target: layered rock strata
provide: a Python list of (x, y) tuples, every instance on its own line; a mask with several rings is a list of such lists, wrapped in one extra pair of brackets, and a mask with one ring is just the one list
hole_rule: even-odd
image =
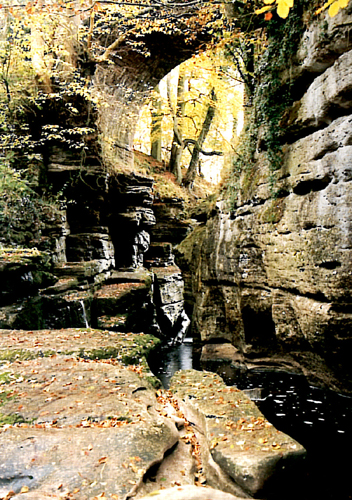
[(351, 27), (351, 15), (341, 12), (335, 19), (327, 19), (324, 29), (316, 22), (305, 34), (297, 55), (298, 64), (290, 72), (296, 102), (287, 110), (281, 122), (286, 142), (283, 147), (284, 156), (275, 187), (280, 194), (276, 199), (272, 197), (269, 171), (263, 144), (258, 145), (257, 157), (251, 185), (248, 189), (248, 172), (244, 172), (239, 181), (241, 187), (236, 207), (230, 211), (228, 200), (220, 201), (207, 223), (199, 226), (179, 247), (186, 268), (191, 267), (195, 305), (193, 321), (195, 329), (205, 343), (231, 343), (236, 349), (232, 363), (242, 369), (255, 366), (284, 369), (306, 374), (311, 383), (325, 385), (339, 391), (352, 392), (352, 374), (348, 354), (351, 350), (352, 228), (352, 189), (351, 160), (352, 156), (351, 99), (351, 42), (348, 34)]

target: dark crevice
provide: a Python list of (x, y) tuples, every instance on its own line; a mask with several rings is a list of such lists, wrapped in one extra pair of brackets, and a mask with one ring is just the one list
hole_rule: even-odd
[[(330, 104), (329, 108), (325, 110), (324, 117), (318, 122), (313, 125), (296, 124), (288, 125), (283, 122), (282, 125), (286, 127), (286, 132), (281, 139), (282, 144), (291, 145), (299, 140), (307, 137), (316, 132), (321, 131), (331, 125), (337, 119), (351, 114), (352, 91), (348, 91), (339, 97), (339, 102)], [(298, 100), (293, 104), (298, 106)], [(311, 123), (312, 119), (308, 121)]]
[(343, 304), (333, 304), (331, 308), (331, 311), (338, 313), (351, 315), (351, 311), (352, 311), (351, 307), (351, 303), (347, 304), (345, 303)]
[(277, 288), (276, 290), (284, 293), (288, 293), (295, 296), (300, 297), (312, 299), (317, 301), (319, 302), (328, 303), (332, 302), (321, 292), (312, 293), (306, 292), (308, 293), (303, 294), (296, 288)]
[(156, 478), (158, 473), (158, 471), (162, 463), (165, 459), (167, 456), (171, 455), (177, 447), (178, 445), (178, 441), (177, 443), (167, 450), (166, 451), (163, 458), (159, 463), (159, 461), (151, 466), (146, 472), (143, 477), (143, 482), (146, 483), (147, 481), (156, 482)]
[(251, 344), (255, 347), (267, 347), (269, 343), (271, 345), (276, 344), (275, 325), (274, 321), (273, 321), (271, 308), (269, 309), (256, 311), (250, 307), (246, 306), (242, 309), (242, 317), (244, 328), (245, 338), (246, 344)]
[(318, 154), (312, 158), (315, 161), (319, 160), (326, 156), (327, 154), (332, 153), (338, 150), (341, 146), (338, 144), (335, 144), (331, 145), (327, 148), (324, 149)]
[(248, 242), (250, 243), (245, 243), (241, 245), (241, 249), (255, 249), (260, 250), (260, 247), (253, 242)]
[(306, 195), (310, 193), (311, 192), (317, 192), (325, 189), (327, 186), (331, 181), (331, 177), (327, 175), (326, 175), (321, 179), (314, 179), (303, 181), (298, 184), (293, 188), (293, 192), (298, 195)]
[(331, 261), (325, 261), (319, 264), (318, 263), (318, 267), (327, 269), (331, 270), (335, 269), (339, 267), (341, 267), (341, 263), (337, 261), (333, 260)]

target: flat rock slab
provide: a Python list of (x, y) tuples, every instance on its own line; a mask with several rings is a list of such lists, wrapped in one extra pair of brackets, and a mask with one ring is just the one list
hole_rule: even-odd
[[(19, 493), (28, 488), (32, 495), (27, 498), (41, 499), (54, 494), (58, 498), (72, 498), (78, 500), (88, 500), (105, 493), (104, 498), (123, 500), (132, 495), (142, 481), (145, 473), (153, 465), (162, 459), (166, 450), (177, 441), (177, 432), (165, 418), (158, 421), (149, 421), (119, 428), (63, 428), (59, 429), (13, 428), (0, 434), (0, 452), (2, 457), (6, 457), (6, 461), (0, 464), (0, 497), (6, 497), (9, 491)], [(26, 497), (21, 494), (18, 498), (22, 500)]]
[[(192, 486), (181, 486), (153, 492), (150, 494), (140, 499), (141, 500), (212, 500), (240, 500), (239, 497), (236, 497), (228, 493), (211, 488), (207, 488)], [(24, 497), (23, 500), (27, 500)]]
[(111, 419), (120, 422), (135, 423), (150, 417), (147, 406), (153, 406), (155, 402), (155, 395), (148, 383), (134, 372), (125, 368), (113, 361), (104, 363), (59, 356), (48, 358), (42, 358), (17, 362), (2, 368), (4, 383), (1, 387), (2, 393), (0, 410), (3, 416), (9, 421), (11, 416), (28, 423), (50, 423), (57, 426), (78, 425), (90, 426), (97, 422)]
[(148, 352), (152, 346), (158, 344), (160, 340), (150, 335), (115, 332), (107, 330), (99, 330), (87, 328), (72, 328), (57, 330), (36, 330), (32, 331), (20, 330), (0, 330), (0, 360), (6, 360), (11, 361), (29, 359), (56, 354), (71, 355), (93, 359), (103, 359), (113, 357), (120, 361), (138, 363), (139, 358)]
[(284, 481), (293, 481), (298, 468), (302, 463), (306, 453), (304, 448), (295, 440), (274, 428), (266, 419), (254, 403), (241, 391), (234, 387), (227, 387), (218, 375), (208, 372), (199, 372), (195, 370), (184, 370), (176, 373), (171, 380), (170, 390), (183, 402), (182, 407), (186, 418), (204, 430), (212, 458), (243, 490), (250, 495), (257, 496), (264, 492), (265, 496), (270, 488), (276, 489)]
[(106, 280), (107, 283), (111, 282), (116, 283), (146, 283), (150, 282), (151, 278), (151, 273), (142, 268), (142, 269), (127, 270), (113, 271), (111, 273), (110, 278)]
[(172, 421), (160, 415), (156, 410), (155, 394), (147, 382), (136, 373), (111, 360), (107, 361), (78, 360), (70, 357), (56, 356), (32, 360), (18, 361), (3, 367), (0, 376), (0, 424), (0, 498), (5, 497), (11, 491), (18, 493), (24, 488), (36, 493), (36, 498), (46, 498), (45, 495), (57, 495), (59, 499), (71, 492), (76, 500), (90, 499), (105, 492), (108, 498), (125, 499), (135, 491), (149, 468), (162, 460), (165, 452), (178, 441), (178, 433)]
[(129, 312), (137, 307), (142, 310), (143, 305), (147, 299), (150, 291), (150, 286), (142, 282), (130, 282), (126, 283), (116, 283), (102, 286), (94, 295), (95, 305), (96, 311), (98, 315), (115, 315)]

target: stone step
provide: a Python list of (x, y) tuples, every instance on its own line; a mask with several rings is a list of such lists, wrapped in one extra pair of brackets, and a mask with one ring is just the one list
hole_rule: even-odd
[(58, 278), (62, 278), (69, 277), (67, 278), (89, 279), (93, 281), (95, 277), (104, 272), (108, 271), (111, 266), (109, 262), (104, 259), (102, 260), (95, 260), (75, 262), (68, 262), (58, 263), (54, 265), (53, 272)]

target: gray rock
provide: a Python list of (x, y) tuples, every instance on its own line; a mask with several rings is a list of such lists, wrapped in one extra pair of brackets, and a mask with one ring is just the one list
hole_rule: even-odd
[(211, 488), (205, 488), (193, 486), (182, 486), (170, 488), (165, 490), (155, 491), (144, 497), (139, 500), (147, 500), (151, 499), (160, 500), (238, 500), (238, 498), (230, 494)]
[(329, 68), (321, 75), (316, 78), (300, 101), (294, 104), (285, 125), (301, 130), (305, 128), (318, 128), (327, 124), (330, 124), (332, 120), (329, 112), (333, 106), (338, 108), (347, 109), (350, 107), (352, 102), (350, 96), (352, 85), (352, 79), (350, 69), (352, 58), (352, 50), (340, 56), (333, 65)]

